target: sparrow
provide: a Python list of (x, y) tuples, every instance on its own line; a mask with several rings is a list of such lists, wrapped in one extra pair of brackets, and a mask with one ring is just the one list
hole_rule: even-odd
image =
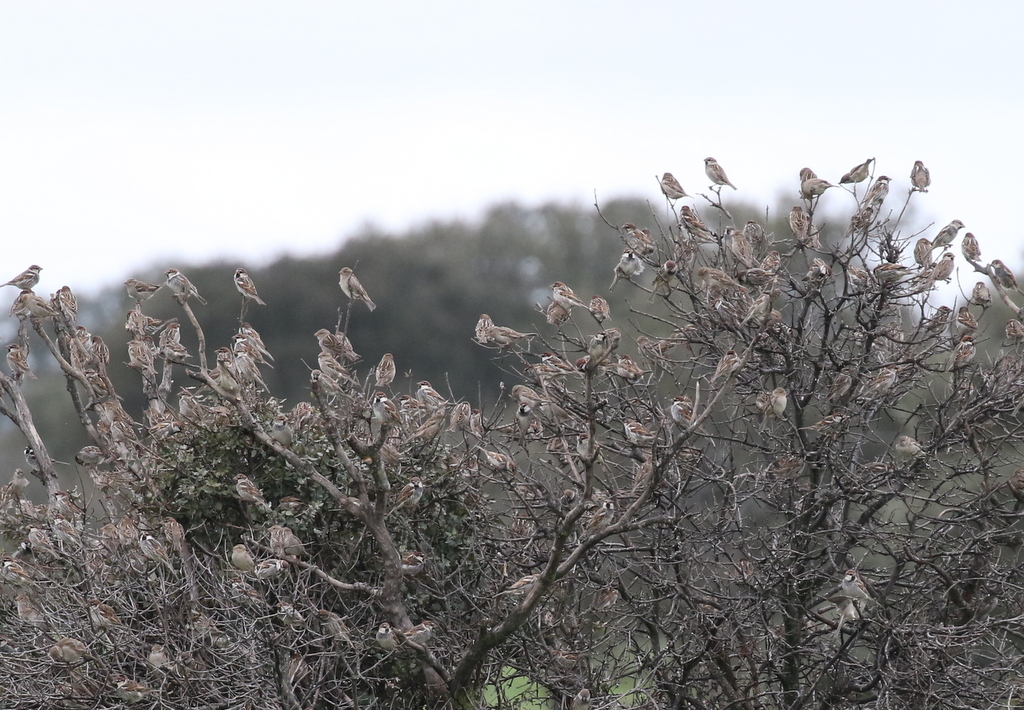
[(166, 280), (166, 284), (180, 304), (184, 304), (189, 298), (194, 297), (203, 305), (207, 305), (207, 301), (200, 296), (195, 286), (177, 269), (171, 268), (165, 272)]
[(183, 526), (175, 519), (171, 517), (165, 517), (162, 526), (164, 538), (168, 541), (174, 551), (180, 556), (184, 556), (187, 551), (187, 543)]
[(959, 219), (954, 219), (947, 225), (941, 229), (933, 241), (933, 249), (945, 248), (952, 244), (959, 231), (964, 228), (964, 224)]
[(931, 255), (933, 248), (933, 243), (926, 238), (922, 237), (916, 243), (913, 251), (915, 262), (925, 270), (932, 266), (933, 260)]
[(918, 160), (915, 162), (910, 175), (910, 178), (914, 191), (927, 192), (931, 183), (930, 172), (924, 165), (922, 161)]
[(607, 370), (613, 374), (629, 382), (635, 382), (646, 373), (628, 355), (622, 354), (617, 356), (616, 361), (606, 366)]
[(830, 183), (820, 178), (812, 178), (802, 182), (800, 188), (800, 193), (803, 198), (807, 200), (811, 200), (822, 195), (827, 189), (834, 186)]
[(375, 310), (376, 306), (350, 267), (343, 267), (339, 273), (339, 284), (344, 294), (352, 301), (363, 301), (371, 312)]
[(474, 338), (479, 344), (484, 345), (489, 342), (489, 332), (495, 325), (489, 315), (485, 313), (481, 315), (476, 325), (474, 332)]
[(882, 396), (888, 393), (896, 383), (898, 374), (896, 368), (890, 367), (884, 367), (870, 380), (866, 382), (863, 386), (859, 396), (862, 398), (874, 398)]
[(424, 645), (432, 638), (434, 625), (432, 621), (427, 620), (410, 628), (405, 634), (406, 639), (420, 645)]
[(417, 383), (417, 390), (414, 397), (425, 406), (432, 410), (442, 409), (446, 407), (449, 402), (433, 388), (428, 381), (424, 380)]
[(621, 257), (614, 269), (614, 278), (608, 290), (612, 291), (619, 280), (623, 279), (631, 281), (632, 277), (640, 275), (644, 270), (645, 266), (643, 262), (638, 258), (634, 252), (627, 250), (623, 252)]
[(1001, 260), (995, 259), (989, 264), (988, 269), (989, 274), (995, 284), (1004, 291), (1014, 289), (1018, 289), (1017, 283), (1013, 273)]
[(421, 500), (425, 491), (425, 485), (419, 477), (412, 477), (409, 481), (400, 491), (395, 501), (395, 504), (390, 513), (392, 513), (407, 505), (415, 507)]
[(497, 344), (502, 347), (513, 345), (524, 340), (530, 341), (537, 336), (537, 333), (523, 333), (508, 327), (494, 325), (488, 332), (488, 342)]
[(499, 594), (520, 594), (525, 595), (533, 590), (540, 578), (539, 574), (530, 574), (521, 578), (514, 583), (506, 590)]
[(877, 281), (881, 284), (891, 284), (896, 282), (910, 274), (910, 270), (899, 263), (881, 263), (873, 269), (873, 273)]
[(978, 330), (979, 326), (978, 320), (972, 314), (967, 305), (959, 307), (955, 325), (957, 333), (961, 335), (973, 334)]
[(627, 440), (633, 445), (641, 448), (649, 446), (655, 442), (657, 437), (656, 433), (652, 432), (637, 421), (632, 419), (627, 419), (624, 423), (624, 433)]
[(671, 295), (673, 287), (673, 280), (678, 278), (679, 269), (676, 261), (672, 260), (667, 260), (661, 266), (656, 269), (652, 287), (651, 302), (655, 296), (663, 296), (667, 297)]
[(824, 436), (829, 436), (840, 433), (848, 418), (848, 415), (838, 414), (833, 414), (825, 417), (815, 424), (802, 428), (814, 431)]
[(610, 583), (600, 591), (595, 597), (592, 606), (593, 610), (599, 612), (609, 611), (620, 599), (620, 595), (617, 589)]
[(274, 417), (269, 435), (272, 439), (285, 448), (290, 448), (294, 443), (294, 431), (288, 420), (287, 415), (280, 414)]
[(772, 414), (777, 418), (782, 418), (788, 405), (788, 393), (786, 389), (782, 387), (777, 387), (770, 393), (768, 410), (766, 409), (765, 414)]
[(28, 361), (28, 349), (26, 345), (16, 343), (12, 343), (7, 346), (7, 364), (16, 383), (21, 384), (25, 377), (33, 380), (38, 378), (31, 372)]
[(587, 308), (586, 304), (581, 301), (570, 288), (560, 281), (556, 281), (552, 286), (552, 301), (568, 311), (575, 307)]
[(425, 567), (426, 556), (421, 552), (417, 551), (410, 551), (403, 555), (401, 560), (400, 569), (402, 574), (411, 576), (421, 573)]
[(116, 683), (114, 694), (123, 701), (128, 704), (134, 704), (142, 701), (147, 696), (152, 693), (156, 692), (145, 685), (133, 680), (122, 677), (114, 676), (119, 679)]
[(1017, 345), (1024, 341), (1024, 323), (1017, 319), (1009, 319), (1005, 326), (1005, 333), (1007, 338), (1012, 344)]
[(870, 158), (856, 166), (846, 173), (840, 178), (840, 184), (856, 184), (864, 181), (868, 177), (871, 165), (875, 158)]
[(709, 290), (716, 287), (722, 289), (731, 289), (745, 292), (745, 289), (734, 279), (723, 271), (719, 269), (708, 267), (701, 267), (696, 271), (698, 279), (702, 282), (705, 289)]
[(521, 442), (525, 441), (530, 429), (531, 424), (533, 420), (533, 411), (531, 406), (524, 402), (518, 405), (517, 411), (515, 417), (516, 427), (519, 433), (519, 438)]
[(333, 333), (325, 328), (322, 328), (314, 333), (320, 345), (322, 352), (328, 353), (342, 361), (355, 362), (360, 359), (359, 355), (355, 353), (353, 347), (346, 334), (342, 332)]
[(316, 613), (322, 629), (325, 633), (336, 641), (351, 644), (351, 638), (347, 627), (341, 617), (333, 612), (323, 609), (319, 609)]
[(724, 170), (715, 159), (711, 157), (704, 158), (705, 166), (705, 172), (707, 176), (715, 185), (719, 186), (728, 185), (735, 190), (737, 189), (728, 178)]
[(973, 360), (976, 353), (973, 335), (967, 334), (962, 336), (960, 341), (952, 351), (948, 365), (946, 370), (956, 370), (966, 368)]
[(615, 514), (615, 505), (612, 500), (606, 499), (599, 505), (590, 518), (587, 524), (587, 529), (592, 531), (611, 524), (613, 522)]
[(613, 347), (608, 335), (607, 331), (601, 331), (592, 336), (588, 344), (588, 351), (589, 359), (586, 366), (587, 370), (594, 370), (605, 361), (612, 351)]
[(805, 167), (800, 170), (799, 175), (799, 179), (801, 183), (808, 181), (806, 180), (814, 179), (818, 177), (815, 171), (809, 167)]
[(590, 710), (591, 704), (591, 694), (588, 688), (583, 688), (575, 696), (570, 706), (570, 710)]
[(371, 406), (372, 414), (372, 418), (383, 426), (401, 426), (402, 420), (397, 408), (393, 401), (389, 399), (385, 393), (378, 391), (374, 396)]
[(12, 305), (10, 312), (11, 316), (16, 316), (22, 318), (30, 316), (34, 319), (54, 318), (58, 315), (57, 311), (51, 308), (45, 299), (38, 296), (31, 290), (23, 289)]
[(950, 323), (950, 319), (952, 315), (952, 309), (947, 306), (939, 306), (930, 317), (923, 320), (921, 325), (931, 332), (940, 332), (948, 327)]
[(692, 398), (688, 395), (683, 395), (675, 396), (670, 407), (670, 416), (675, 423), (683, 427), (689, 427), (692, 423), (694, 413), (693, 409), (694, 405)]
[(602, 296), (594, 294), (589, 305), (590, 312), (594, 318), (599, 324), (610, 318), (610, 308), (608, 303)]
[(40, 279), (40, 274), (42, 267), (36, 265), (32, 265), (9, 281), (1, 285), (0, 287), (12, 285), (22, 290), (30, 290), (38, 284)]
[(801, 206), (794, 206), (791, 211), (789, 217), (789, 224), (798, 244), (806, 245), (808, 241), (808, 231), (809, 225), (806, 214)]
[(760, 223), (754, 220), (748, 220), (743, 228), (743, 232), (755, 250), (760, 250), (768, 245), (768, 239), (763, 227)]
[(981, 258), (980, 246), (975, 236), (970, 232), (966, 232), (962, 238), (961, 247), (962, 253), (965, 259), (970, 262), (978, 262)]
[(239, 473), (235, 477), (236, 484), (235, 488), (240, 500), (257, 505), (270, 513), (271, 508), (264, 498), (261, 490), (244, 474)]
[(546, 322), (551, 325), (560, 326), (568, 320), (570, 313), (567, 309), (556, 303), (552, 300), (543, 311), (546, 318)]
[(884, 201), (888, 195), (890, 178), (884, 175), (878, 177), (867, 193), (864, 199), (864, 204), (874, 207), (879, 207)]
[(499, 472), (515, 471), (516, 465), (513, 459), (505, 454), (500, 452), (493, 452), (480, 448), (478, 451), (478, 461), (492, 471)]
[(455, 406), (450, 414), (448, 432), (462, 431), (468, 431), (468, 424), (471, 413), (471, 405), (466, 401), (459, 401)]
[(902, 458), (915, 458), (924, 455), (924, 451), (918, 441), (909, 435), (901, 435), (896, 440), (893, 446), (893, 450)]
[(375, 639), (378, 645), (383, 649), (387, 651), (395, 649), (398, 644), (398, 639), (389, 623), (383, 622), (377, 630)]
[(73, 324), (77, 318), (78, 308), (78, 304), (77, 299), (69, 286), (64, 285), (51, 298), (51, 307), (63, 316), (69, 323)]
[(938, 280), (949, 281), (954, 269), (954, 257), (953, 253), (948, 251), (943, 254), (941, 259), (933, 266), (928, 276), (928, 280), (933, 283)]
[(250, 300), (254, 301), (260, 305), (267, 305), (259, 296), (252, 280), (244, 268), (238, 268), (235, 272), (233, 280), (236, 288), (246, 301)]
[(163, 285), (149, 283), (133, 278), (129, 278), (124, 282), (128, 295), (140, 303), (145, 301), (152, 297)]
[(279, 559), (267, 559), (255, 564), (254, 573), (258, 579), (265, 580), (275, 578), (288, 569), (290, 565), (287, 561)]
[(513, 386), (510, 395), (513, 399), (520, 404), (525, 403), (535, 409), (539, 408), (540, 404), (546, 400), (533, 389), (525, 385), (520, 385)]
[(710, 381), (713, 383), (719, 376), (730, 376), (741, 368), (741, 360), (735, 351), (730, 349), (723, 355), (718, 364), (715, 372)]
[(683, 205), (680, 209), (680, 217), (682, 224), (693, 238), (704, 243), (711, 243), (715, 242), (714, 237), (710, 231), (695, 212), (687, 205)]
[(165, 648), (161, 643), (152, 645), (147, 657), (147, 662), (154, 668), (159, 669), (169, 664), (170, 660)]
[(59, 639), (48, 651), (48, 655), (54, 662), (69, 665), (77, 665), (87, 658), (91, 658), (88, 648), (83, 642), (77, 639), (69, 637), (65, 637)]
[(377, 387), (383, 387), (389, 385), (394, 381), (396, 374), (396, 367), (392, 353), (385, 353), (378, 364), (375, 369), (375, 381)]
[(123, 623), (111, 607), (97, 599), (93, 598), (88, 600), (90, 620), (95, 627), (102, 630), (107, 630), (115, 626), (121, 626)]
[(267, 530), (270, 534), (270, 546), (273, 554), (277, 557), (286, 559), (295, 558), (306, 555), (306, 551), (302, 542), (296, 534), (288, 527), (279, 525), (273, 525)]
[(173, 566), (164, 546), (157, 538), (150, 534), (146, 534), (139, 542), (139, 548), (147, 559), (162, 565), (173, 572)]
[(682, 198), (689, 197), (677, 179), (669, 172), (665, 172), (660, 182), (662, 192), (668, 199), (673, 201)]
[(16, 609), (19, 619), (27, 624), (38, 627), (47, 627), (48, 623), (45, 617), (38, 607), (33, 603), (27, 594), (20, 593), (15, 596)]
[(873, 603), (874, 601), (858, 572), (854, 569), (849, 569), (846, 572), (840, 584), (840, 590), (838, 595), (858, 602)]

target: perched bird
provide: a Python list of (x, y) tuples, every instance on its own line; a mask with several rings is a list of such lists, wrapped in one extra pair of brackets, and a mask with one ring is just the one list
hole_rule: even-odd
[(235, 477), (236, 484), (235, 488), (240, 500), (257, 505), (262, 508), (267, 512), (271, 512), (271, 507), (264, 498), (261, 490), (244, 474), (239, 473)]
[(689, 427), (692, 423), (694, 412), (694, 406), (693, 399), (688, 395), (684, 395), (675, 396), (670, 407), (670, 416), (675, 423), (683, 427)]
[(62, 315), (70, 323), (74, 323), (77, 317), (78, 309), (78, 304), (77, 299), (69, 286), (64, 285), (51, 298), (51, 307)]
[(107, 630), (116, 626), (122, 626), (123, 623), (110, 606), (94, 598), (87, 601), (89, 608), (89, 616), (90, 620), (95, 627), (102, 630)]
[(627, 440), (633, 445), (641, 448), (649, 446), (655, 442), (657, 438), (656, 434), (645, 427), (638, 421), (631, 419), (627, 419), (624, 423), (624, 433)]
[(693, 238), (702, 243), (713, 243), (715, 239), (713, 235), (694, 210), (687, 205), (683, 205), (680, 209), (680, 218), (682, 225)]
[(116, 682), (114, 694), (123, 701), (128, 704), (133, 704), (143, 701), (148, 695), (157, 692), (143, 684), (133, 680), (121, 677)]
[(405, 633), (406, 639), (420, 645), (424, 645), (432, 638), (434, 625), (432, 621), (427, 620), (413, 626)]
[(663, 296), (667, 297), (671, 295), (673, 288), (673, 280), (678, 278), (679, 270), (677, 262), (673, 260), (666, 260), (663, 265), (656, 269), (652, 287), (651, 301), (657, 296)]
[(129, 278), (124, 282), (128, 295), (140, 303), (145, 301), (152, 297), (163, 285), (149, 283), (133, 278)]
[(872, 399), (880, 397), (888, 393), (896, 383), (898, 374), (896, 368), (892, 367), (884, 367), (877, 372), (874, 377), (864, 383), (859, 396), (866, 399)]
[(29, 317), (36, 319), (54, 318), (58, 315), (57, 311), (50, 307), (49, 303), (44, 299), (38, 296), (32, 291), (28, 289), (23, 289), (12, 305), (10, 311), (10, 315), (22, 318)]
[(274, 578), (278, 576), (288, 569), (290, 565), (287, 561), (275, 558), (264, 560), (255, 565), (254, 573), (257, 578), (262, 580), (266, 580)]
[(973, 360), (976, 353), (973, 334), (965, 334), (953, 350), (950, 357), (947, 368), (949, 370), (956, 370), (966, 368)]
[(500, 594), (518, 594), (525, 595), (533, 590), (540, 578), (539, 574), (530, 574), (521, 578), (514, 583), (506, 590)]
[(870, 158), (856, 166), (846, 173), (840, 178), (840, 184), (856, 184), (864, 181), (869, 175), (871, 164), (876, 159)]
[(741, 359), (734, 350), (729, 349), (721, 358), (711, 379), (712, 383), (721, 376), (730, 376), (741, 368), (742, 363)]
[(474, 340), (480, 344), (485, 346), (489, 341), (489, 333), (495, 324), (489, 315), (485, 313), (480, 315), (480, 317), (475, 327), (474, 334)]
[(786, 389), (782, 387), (777, 387), (770, 393), (769, 402), (769, 406), (765, 413), (774, 415), (777, 418), (782, 418), (788, 405), (788, 393)]
[(516, 465), (514, 460), (507, 455), (501, 452), (493, 452), (480, 448), (478, 451), (478, 458), (481, 464), (492, 471), (499, 472), (507, 472), (516, 470)]
[(139, 548), (145, 557), (150, 560), (166, 567), (168, 570), (173, 571), (173, 566), (165, 548), (163, 544), (151, 534), (147, 534), (139, 541)]
[(966, 232), (963, 237), (961, 243), (961, 247), (962, 253), (965, 259), (970, 262), (978, 262), (981, 258), (980, 246), (975, 236), (970, 232)]
[(33, 380), (38, 378), (31, 371), (28, 360), (28, 350), (27, 346), (19, 343), (12, 343), (7, 346), (7, 364), (16, 383), (21, 384), (25, 377)]
[(1018, 288), (1014, 274), (1001, 260), (995, 259), (990, 263), (988, 268), (989, 274), (995, 284), (1004, 291), (1012, 290), (1017, 290)]
[(892, 284), (906, 277), (911, 273), (909, 269), (900, 264), (887, 262), (878, 265), (873, 270), (874, 278), (881, 284)]
[(902, 458), (915, 458), (923, 455), (924, 451), (918, 441), (909, 435), (901, 435), (896, 440), (893, 446), (893, 450)]
[(954, 257), (953, 253), (948, 251), (943, 254), (941, 259), (936, 263), (932, 267), (928, 277), (929, 281), (932, 282), (939, 280), (949, 281), (952, 275), (954, 268)]
[(910, 175), (910, 178), (914, 191), (927, 192), (931, 183), (930, 172), (924, 165), (922, 161), (918, 160), (915, 162)]
[(397, 647), (398, 643), (397, 637), (389, 623), (383, 622), (377, 630), (375, 639), (378, 645), (383, 649), (387, 651), (393, 650)]
[(874, 601), (858, 572), (854, 569), (849, 569), (846, 572), (840, 584), (840, 588), (839, 595), (858, 602), (873, 603)]
[(421, 573), (425, 567), (426, 557), (422, 552), (416, 551), (410, 551), (403, 555), (401, 561), (400, 570), (402, 574), (411, 576)]
[(333, 612), (325, 609), (320, 609), (316, 613), (322, 629), (326, 635), (332, 638), (336, 641), (351, 644), (351, 639), (349, 631), (342, 618)]
[(623, 279), (632, 281), (632, 277), (637, 276), (643, 272), (645, 267), (644, 263), (638, 258), (634, 252), (627, 250), (622, 253), (621, 257), (614, 269), (614, 278), (608, 290), (612, 291), (619, 280)]
[(660, 181), (661, 190), (666, 197), (672, 201), (683, 198), (688, 197), (688, 195), (673, 174), (669, 172), (665, 172)]
[(417, 389), (415, 394), (415, 398), (426, 407), (432, 410), (442, 409), (446, 407), (448, 403), (446, 399), (432, 387), (429, 381), (424, 380), (417, 383)]
[(1024, 341), (1024, 323), (1017, 319), (1009, 319), (1005, 326), (1005, 333), (1008, 340), (1014, 345), (1018, 345)]
[(809, 241), (809, 223), (806, 214), (801, 206), (794, 206), (791, 211), (789, 217), (789, 224), (798, 244), (807, 245)]
[(288, 419), (288, 416), (284, 414), (278, 414), (273, 420), (269, 434), (270, 437), (282, 446), (289, 449), (294, 443), (295, 438), (293, 429)]
[(307, 555), (303, 544), (299, 537), (287, 526), (273, 525), (267, 530), (270, 534), (270, 546), (273, 553), (276, 557), (287, 559), (294, 558)]
[(570, 706), (570, 710), (590, 710), (591, 704), (591, 694), (588, 688), (583, 688), (574, 697)]
[(864, 199), (864, 204), (879, 207), (884, 201), (888, 195), (889, 189), (890, 177), (882, 175), (878, 177), (867, 193)]
[(396, 376), (396, 367), (392, 353), (385, 353), (378, 364), (375, 369), (375, 381), (377, 387), (383, 387), (391, 384)]
[(587, 529), (591, 531), (610, 525), (614, 519), (616, 508), (614, 503), (611, 499), (606, 499), (595, 509), (587, 524)]
[(923, 269), (927, 269), (932, 266), (933, 260), (931, 255), (933, 250), (933, 243), (925, 237), (921, 237), (916, 242), (913, 253), (915, 261)]
[(597, 294), (593, 295), (589, 305), (589, 309), (593, 317), (599, 324), (610, 318), (610, 308), (607, 300)]
[(183, 304), (190, 298), (193, 297), (203, 305), (207, 305), (207, 301), (199, 295), (198, 291), (194, 285), (178, 269), (172, 268), (165, 272), (166, 280), (166, 284), (174, 295), (176, 300)]
[(709, 179), (717, 186), (727, 185), (731, 187), (735, 190), (737, 189), (728, 178), (724, 170), (716, 160), (712, 157), (708, 157), (704, 159), (705, 165), (705, 172)]
[(331, 332), (325, 328), (321, 328), (314, 333), (320, 345), (322, 352), (326, 352), (339, 359), (350, 363), (358, 361), (361, 357), (354, 351), (353, 347), (346, 334), (342, 332)]
[(352, 301), (363, 301), (371, 312), (375, 310), (376, 306), (356, 276), (351, 268), (346, 266), (341, 269), (339, 273), (339, 284), (344, 294)]
[(820, 178), (812, 178), (802, 182), (800, 189), (800, 193), (803, 198), (807, 200), (811, 200), (822, 195), (825, 191), (834, 186), (830, 183)]
[(41, 611), (32, 601), (27, 594), (22, 592), (16, 595), (15, 600), (17, 614), (20, 620), (27, 624), (38, 627), (44, 628), (48, 626), (46, 618)]
[(32, 265), (9, 281), (1, 285), (0, 287), (12, 285), (22, 290), (30, 290), (36, 286), (40, 279), (40, 274), (42, 267), (36, 265)]
[(572, 290), (562, 282), (556, 281), (552, 286), (552, 301), (568, 311), (575, 307), (588, 308), (575, 294)]
[(69, 637), (63, 637), (56, 641), (54, 645), (50, 647), (47, 654), (54, 662), (69, 665), (77, 665), (87, 658), (91, 658), (88, 648), (83, 642), (77, 639)]
[(246, 301), (250, 300), (254, 301), (260, 305), (267, 305), (259, 296), (252, 280), (245, 268), (238, 268), (235, 272), (233, 280), (236, 288)]
[(812, 169), (808, 167), (805, 167), (800, 170), (799, 175), (799, 179), (801, 183), (811, 179), (818, 178), (817, 173)]
[(393, 513), (406, 505), (415, 507), (421, 500), (425, 491), (425, 485), (419, 477), (412, 477), (409, 481), (400, 491), (396, 498), (394, 507), (390, 510)]
[(170, 659), (165, 648), (161, 643), (152, 645), (147, 657), (147, 662), (154, 668), (158, 669), (162, 668), (170, 663)]
[(401, 426), (402, 420), (397, 407), (392, 400), (390, 400), (384, 392), (376, 392), (371, 404), (372, 418), (383, 426)]
[(954, 219), (947, 225), (941, 229), (933, 241), (933, 249), (945, 248), (952, 244), (959, 231), (964, 228), (964, 224), (959, 219)]

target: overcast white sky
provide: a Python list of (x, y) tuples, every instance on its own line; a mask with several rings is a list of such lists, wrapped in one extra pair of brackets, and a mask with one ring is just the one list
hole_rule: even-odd
[[(1019, 8), (1012, 2), (977, 5), (930, 2), (594, 2), (268, 2), (264, 1), (0, 2), (0, 283), (34, 262), (45, 267), (40, 290), (53, 291), (65, 283), (84, 293), (154, 264), (164, 268), (220, 257), (254, 267), (282, 254), (326, 253), (368, 221), (396, 230), (436, 217), (475, 216), (495, 200), (518, 199), (531, 206), (552, 198), (584, 204), (625, 195), (660, 197), (653, 175), (672, 170), (689, 191), (706, 189), (702, 158), (715, 155), (746, 199), (773, 206), (781, 193), (795, 194), (798, 170), (806, 165), (832, 181), (869, 155), (902, 193), (915, 158), (929, 165), (935, 185), (919, 204), (940, 226), (956, 217), (978, 236), (986, 259), (999, 255), (1020, 266), (1024, 233), (1015, 214), (1018, 166), (1024, 164)], [(850, 197), (834, 190), (823, 199), (840, 203)]]

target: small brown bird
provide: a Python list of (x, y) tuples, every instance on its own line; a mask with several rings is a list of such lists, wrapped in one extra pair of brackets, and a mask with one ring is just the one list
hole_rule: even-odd
[(803, 182), (800, 187), (800, 194), (804, 199), (809, 200), (819, 197), (828, 189), (834, 186), (830, 183), (820, 178), (812, 178)]
[(145, 301), (152, 297), (163, 285), (149, 283), (133, 278), (129, 278), (124, 282), (128, 295), (140, 303)]
[(627, 250), (622, 253), (621, 257), (614, 269), (614, 278), (609, 288), (610, 292), (620, 280), (626, 280), (631, 281), (634, 276), (638, 276), (644, 271), (645, 265), (632, 251)]
[(356, 276), (351, 268), (346, 266), (341, 269), (339, 273), (339, 284), (344, 294), (352, 301), (363, 301), (371, 312), (375, 310), (376, 306)]
[(954, 268), (954, 257), (953, 253), (948, 251), (943, 254), (941, 259), (932, 266), (928, 279), (932, 282), (939, 280), (947, 281), (951, 278)]
[(375, 638), (377, 644), (386, 651), (394, 650), (398, 644), (397, 637), (389, 623), (385, 622), (378, 627)]
[(396, 498), (394, 507), (391, 510), (392, 513), (407, 505), (415, 507), (421, 500), (425, 491), (425, 486), (419, 477), (412, 477), (406, 485), (401, 490)]
[(729, 349), (721, 358), (711, 379), (712, 383), (721, 376), (730, 376), (741, 368), (742, 363), (741, 359), (734, 350)]
[(9, 281), (1, 285), (0, 287), (12, 285), (22, 290), (29, 290), (35, 287), (39, 283), (42, 267), (36, 265), (32, 265)]
[(16, 383), (21, 384), (25, 377), (33, 380), (38, 378), (30, 371), (28, 359), (28, 347), (19, 343), (12, 343), (7, 346), (7, 364)]
[(593, 317), (598, 323), (602, 323), (610, 317), (610, 308), (608, 303), (602, 296), (594, 294), (590, 302), (589, 309)]
[(107, 630), (114, 627), (123, 625), (123, 623), (111, 607), (97, 599), (91, 599), (86, 602), (89, 606), (89, 616), (92, 623), (96, 628), (103, 630)]
[(87, 646), (81, 641), (76, 638), (65, 637), (58, 640), (49, 650), (48, 655), (54, 662), (69, 665), (76, 665), (80, 663), (85, 659), (91, 657)]
[(687, 197), (689, 196), (675, 177), (669, 172), (665, 172), (660, 182), (662, 192), (670, 200), (675, 200)]
[(940, 230), (933, 242), (933, 249), (944, 248), (950, 246), (960, 230), (964, 228), (964, 224), (959, 219), (954, 219), (947, 225)]
[(627, 440), (633, 445), (641, 448), (649, 446), (656, 441), (657, 435), (637, 421), (632, 419), (627, 419), (624, 423), (624, 433)]
[(378, 364), (375, 369), (375, 381), (377, 387), (383, 387), (391, 384), (395, 378), (397, 372), (392, 353), (385, 353)]
[(207, 301), (199, 295), (198, 291), (194, 285), (178, 269), (172, 268), (165, 272), (166, 280), (166, 284), (179, 302), (183, 304), (190, 298), (195, 297), (202, 305), (207, 305)]
[(842, 176), (840, 180), (840, 184), (856, 184), (864, 181), (869, 175), (871, 165), (875, 159), (871, 158), (856, 166)]
[(260, 305), (267, 305), (259, 296), (252, 280), (245, 268), (238, 268), (235, 272), (233, 280), (236, 288), (246, 301), (250, 300), (254, 301)]
[(891, 179), (887, 176), (882, 175), (877, 178), (869, 190), (864, 199), (864, 204), (875, 206), (880, 206), (884, 201), (888, 195), (889, 191), (889, 184)]
[(735, 190), (738, 189), (731, 183), (724, 170), (714, 157), (708, 157), (704, 159), (705, 165), (705, 172), (708, 178), (717, 186), (727, 185), (731, 187)]
[(1001, 260), (995, 259), (990, 263), (988, 268), (990, 277), (996, 285), (1005, 291), (1018, 289), (1017, 283), (1013, 273)]
[(240, 500), (257, 505), (262, 508), (267, 512), (271, 512), (271, 507), (264, 498), (261, 490), (244, 474), (236, 474), (235, 480), (236, 482), (235, 488)]
[(1017, 319), (1011, 319), (1007, 321), (1005, 328), (1005, 333), (1007, 338), (1011, 344), (1018, 345), (1024, 341), (1024, 323)]
[(556, 281), (552, 286), (552, 301), (569, 311), (574, 307), (588, 308), (575, 294), (572, 290), (562, 282)]
[(299, 537), (287, 526), (273, 525), (267, 530), (270, 534), (270, 546), (273, 553), (276, 557), (287, 559), (291, 559), (307, 555), (303, 544)]
[(931, 255), (933, 250), (933, 245), (931, 241), (923, 237), (917, 240), (913, 253), (915, 261), (923, 269), (927, 269), (932, 266), (933, 260)]
[(918, 160), (915, 162), (910, 175), (910, 178), (914, 191), (927, 192), (931, 183), (930, 172), (924, 165), (922, 161)]

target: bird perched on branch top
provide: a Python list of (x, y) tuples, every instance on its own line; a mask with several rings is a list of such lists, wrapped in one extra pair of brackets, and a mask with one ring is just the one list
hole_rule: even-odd
[(267, 305), (259, 296), (252, 280), (244, 268), (237, 268), (234, 277), (234, 283), (237, 289), (246, 301), (252, 300), (261, 305)]
[(350, 267), (343, 267), (339, 273), (339, 285), (346, 296), (353, 301), (363, 301), (371, 312), (375, 310), (376, 306)]
[(1, 286), (13, 285), (22, 290), (34, 288), (38, 283), (40, 279), (40, 273), (43, 268), (37, 265), (33, 265)]
[(712, 157), (708, 157), (704, 159), (706, 176), (717, 186), (727, 185), (731, 187), (735, 190), (738, 189), (731, 183), (724, 170), (716, 160)]

